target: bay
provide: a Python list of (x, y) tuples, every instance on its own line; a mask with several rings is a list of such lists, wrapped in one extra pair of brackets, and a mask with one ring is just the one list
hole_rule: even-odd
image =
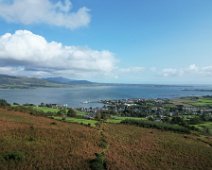
[[(149, 99), (152, 98), (175, 98), (187, 96), (199, 96), (212, 95), (212, 86), (182, 86), (146, 85), (104, 85), (100, 86), (77, 86), (66, 88), (46, 88), (24, 89), (0, 89), (0, 98), (5, 99), (12, 104), (14, 102), (22, 104), (26, 103), (39, 104), (42, 102), (45, 103), (54, 103), (62, 105), (67, 104), (71, 107), (99, 107), (103, 105), (97, 102), (101, 100), (118, 99), (141, 98)], [(88, 104), (84, 104), (87, 100)]]

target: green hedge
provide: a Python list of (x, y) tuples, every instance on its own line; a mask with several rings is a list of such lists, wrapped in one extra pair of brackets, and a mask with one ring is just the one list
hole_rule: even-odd
[(123, 124), (135, 125), (137, 126), (147, 128), (154, 128), (162, 130), (166, 130), (171, 131), (182, 133), (190, 133), (189, 129), (186, 128), (178, 125), (176, 125), (160, 122), (149, 121), (139, 120), (129, 119), (127, 119), (120, 122)]

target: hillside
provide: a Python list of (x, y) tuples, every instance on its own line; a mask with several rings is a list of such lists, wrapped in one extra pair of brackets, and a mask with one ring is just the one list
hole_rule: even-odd
[(0, 88), (26, 88), (43, 87), (60, 87), (61, 85), (62, 84), (58, 84), (46, 81), (46, 80), (36, 78), (22, 77), (14, 76), (4, 75), (0, 75)]
[(67, 84), (71, 85), (78, 84), (92, 84), (94, 83), (86, 80), (79, 80), (69, 79), (62, 77), (47, 77), (49, 78), (45, 78), (43, 79), (49, 82), (61, 84)]
[(10, 111), (4, 109), (0, 109), (0, 169), (28, 169), (89, 169), (91, 162), (95, 157), (95, 153), (105, 152), (105, 160), (107, 169), (168, 169), (211, 169), (212, 165), (211, 159), (212, 155), (211, 138), (202, 136), (181, 134), (170, 132), (164, 132), (159, 130), (142, 128), (133, 126), (117, 124), (101, 124), (95, 128), (90, 127), (77, 124), (62, 122), (42, 117), (34, 116), (26, 113)]
[(186, 135), (178, 134), (170, 132), (164, 132), (157, 130), (149, 129), (145, 129), (133, 126), (119, 125), (110, 125), (106, 127), (106, 131), (108, 134), (108, 141), (110, 148), (107, 154), (107, 164), (110, 169), (128, 169), (145, 169), (143, 170), (150, 169), (158, 169), (169, 170), (174, 169), (178, 170), (185, 169), (198, 169), (207, 170), (211, 169), (212, 165), (211, 159), (212, 155), (212, 147), (204, 142), (209, 141), (209, 139), (202, 139), (192, 135)]
[(23, 77), (17, 76), (1, 75), (0, 73), (0, 88), (26, 88), (45, 87), (65, 87), (73, 85), (90, 85), (95, 84), (95, 83), (85, 80), (77, 80), (69, 79), (61, 77), (52, 77), (40, 79), (41, 78), (37, 78)]
[(87, 127), (75, 124), (69, 124), (60, 122), (56, 122), (50, 119), (41, 117), (35, 117), (25, 113), (8, 111), (2, 110), (0, 108), (0, 170), (9, 169), (22, 169), (26, 170), (35, 169), (69, 169), (72, 167), (75, 169), (89, 169), (89, 161), (95, 157), (94, 153), (99, 151), (99, 148), (97, 144), (98, 138), (98, 132), (94, 129)]

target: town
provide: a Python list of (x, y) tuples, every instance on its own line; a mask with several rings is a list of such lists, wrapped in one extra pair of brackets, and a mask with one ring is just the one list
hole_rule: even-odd
[(38, 115), (47, 116), (54, 119), (59, 120), (87, 125), (95, 127), (99, 121), (110, 123), (121, 123), (126, 120), (135, 120), (152, 122), (164, 124), (177, 125), (184, 127), (191, 130), (198, 131), (207, 135), (212, 135), (212, 96), (203, 96), (201, 97), (186, 97), (171, 99), (144, 99), (140, 98), (136, 99), (103, 100), (99, 101), (102, 105), (102, 107), (86, 107), (72, 108), (66, 104), (62, 105), (54, 104), (48, 104), (42, 103), (38, 105), (30, 104), (25, 104), (21, 105), (17, 103), (9, 104), (11, 109), (15, 110), (28, 112), (33, 115)]

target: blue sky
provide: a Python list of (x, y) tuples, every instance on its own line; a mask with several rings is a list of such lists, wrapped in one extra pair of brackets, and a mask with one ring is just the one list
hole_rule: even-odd
[[(105, 1), (93, 0), (60, 0), (37, 0), (42, 3), (34, 7), (30, 6), (32, 0), (12, 0), (9, 2), (4, 0), (0, 0), (0, 35), (2, 36), (9, 32), (12, 36), (3, 42), (0, 41), (0, 45), (4, 46), (0, 55), (0, 70), (2, 73), (10, 71), (11, 74), (33, 76), (62, 76), (79, 79), (88, 79), (93, 81), (108, 82), (137, 83), (185, 84), (195, 83), (196, 84), (212, 84), (212, 0), (206, 0), (136, 0), (132, 1), (128, 0), (123, 1), (119, 0), (114, 1), (110, 0)], [(26, 48), (31, 48), (33, 49), (25, 54), (17, 53), (18, 57), (4, 49), (11, 47), (11, 37), (16, 40), (16, 44), (23, 44), (32, 40), (32, 46)], [(57, 56), (54, 50), (59, 51), (58, 45), (49, 55), (43, 52), (36, 54), (30, 51), (36, 51), (52, 49), (52, 41), (62, 45), (60, 52)], [(38, 40), (33, 46), (34, 39), (30, 37), (40, 36), (46, 40), (45, 48), (36, 46), (36, 43), (40, 44)], [(23, 9), (30, 9), (24, 18), (18, 6), (23, 6)], [(40, 5), (44, 6), (41, 16), (34, 15), (33, 10), (39, 13)], [(53, 14), (48, 10), (51, 6), (55, 10)], [(76, 14), (75, 20), (69, 16), (69, 14)], [(57, 19), (58, 14), (63, 14), (63, 18)], [(80, 14), (76, 12), (85, 7)], [(65, 46), (72, 47), (71, 50), (67, 50)], [(51, 64), (42, 64), (37, 62), (47, 62)], [(55, 59), (56, 63), (50, 61), (51, 58)], [(22, 46), (16, 50), (24, 50)], [(18, 29), (20, 34), (15, 34)], [(32, 56), (36, 58), (31, 61)], [(26, 38), (20, 38), (21, 35)]]

